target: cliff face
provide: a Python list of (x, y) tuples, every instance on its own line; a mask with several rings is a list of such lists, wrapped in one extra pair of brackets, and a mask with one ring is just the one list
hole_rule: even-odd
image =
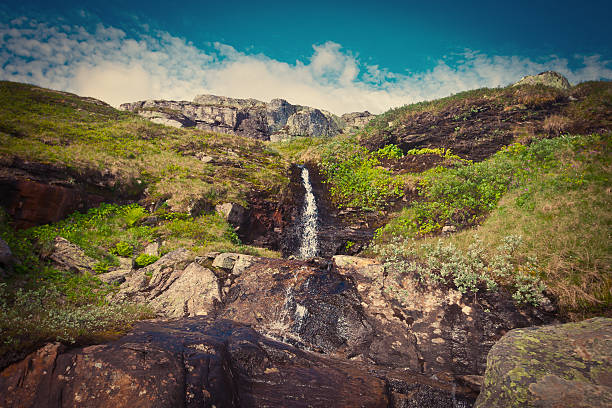
[(205, 130), (249, 137), (264, 140), (280, 140), (293, 136), (333, 136), (345, 130), (353, 130), (362, 127), (374, 116), (367, 112), (349, 114), (339, 117), (327, 111), (292, 104), (282, 99), (273, 99), (268, 103), (252, 99), (240, 99), (211, 95), (200, 95), (195, 97), (193, 102), (183, 101), (148, 100), (122, 104), (119, 109), (135, 112), (154, 122), (176, 127), (194, 127)]

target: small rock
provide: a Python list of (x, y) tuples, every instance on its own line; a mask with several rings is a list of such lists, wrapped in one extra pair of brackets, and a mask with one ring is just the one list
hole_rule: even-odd
[(209, 163), (213, 162), (214, 158), (210, 156), (205, 154), (204, 152), (199, 152), (195, 154), (196, 159), (197, 158), (204, 163)]
[(97, 278), (106, 283), (110, 284), (119, 285), (126, 281), (126, 276), (131, 273), (131, 269), (120, 269), (117, 270), (98, 275), (97, 274)]
[(159, 218), (156, 216), (148, 216), (141, 221), (141, 225), (146, 226), (156, 226), (159, 222)]
[(159, 256), (159, 244), (158, 242), (154, 242), (149, 244), (145, 247), (144, 252), (147, 255)]
[(212, 265), (214, 267), (224, 269), (228, 271), (232, 270), (236, 261), (238, 258), (239, 254), (233, 253), (223, 253), (214, 258)]
[(81, 248), (62, 237), (58, 237), (54, 238), (52, 251), (49, 258), (55, 265), (61, 269), (77, 273), (93, 272), (93, 266), (96, 262), (85, 254)]
[(205, 254), (204, 257), (208, 259), (213, 259), (217, 257), (217, 256), (221, 254), (221, 252), (209, 252)]
[(215, 207), (216, 211), (223, 215), (224, 219), (230, 223), (233, 227), (238, 227), (244, 223), (245, 217), (246, 209), (240, 205), (235, 203), (224, 203), (218, 205)]
[(457, 231), (455, 230), (457, 230), (455, 226), (444, 226), (442, 229), (442, 233), (447, 234), (452, 233)]
[(255, 257), (247, 255), (240, 254), (236, 260), (232, 269), (232, 274), (238, 276), (239, 276), (247, 269), (252, 265), (255, 260)]

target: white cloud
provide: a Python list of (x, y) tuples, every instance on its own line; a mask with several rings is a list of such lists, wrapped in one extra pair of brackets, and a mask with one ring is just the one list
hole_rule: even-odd
[(313, 46), (313, 53), (308, 61), (291, 63), (281, 62), (260, 54), (245, 54), (226, 44), (216, 43), (206, 50), (198, 49), (190, 43), (166, 33), (143, 34), (138, 38), (131, 38), (121, 29), (100, 25), (90, 31), (80, 26), (55, 26), (23, 17), (0, 25), (0, 79), (25, 82), (99, 98), (115, 106), (125, 102), (151, 98), (191, 100), (196, 94), (203, 93), (268, 100), (280, 97), (294, 103), (327, 109), (336, 113), (365, 110), (378, 113), (392, 107), (422, 100), (433, 99), (472, 88), (503, 86), (516, 81), (522, 76), (555, 69), (574, 83), (587, 80), (612, 79), (611, 61), (604, 61), (598, 56), (574, 56), (582, 67), (572, 70), (567, 59), (551, 56), (538, 61), (519, 56), (490, 56), (469, 50), (455, 56), (438, 61), (433, 69), (418, 73), (398, 74), (361, 62), (357, 56), (332, 42)]

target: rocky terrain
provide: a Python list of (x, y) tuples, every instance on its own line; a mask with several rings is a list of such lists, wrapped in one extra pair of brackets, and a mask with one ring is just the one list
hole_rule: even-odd
[(139, 115), (156, 123), (177, 127), (193, 127), (209, 131), (239, 135), (264, 140), (278, 141), (294, 136), (330, 137), (345, 131), (357, 130), (365, 126), (374, 116), (368, 112), (347, 113), (339, 117), (329, 112), (319, 109), (291, 104), (283, 99), (274, 99), (267, 103), (253, 99), (240, 99), (211, 95), (199, 95), (194, 98), (193, 102), (179, 101), (150, 100), (121, 104), (120, 109), (138, 113)]
[[(143, 101), (123, 105), (120, 112), (101, 102), (21, 84), (0, 83), (0, 325), (0, 407), (153, 407), (356, 407), (433, 408), (506, 407), (608, 407), (612, 400), (612, 322), (609, 305), (609, 251), (601, 237), (609, 235), (609, 171), (612, 87), (605, 83), (570, 84), (556, 73), (543, 73), (506, 88), (473, 91), (441, 100), (402, 107), (374, 117), (366, 112), (337, 116), (275, 98), (271, 103), (201, 94), (193, 102)], [(302, 240), (306, 182), (316, 198), (317, 256), (308, 259), (296, 259)], [(343, 185), (357, 190), (359, 177), (366, 186), (358, 195), (378, 197), (380, 187), (391, 198), (352, 206), (336, 198)], [(424, 225), (415, 215), (424, 208), (428, 210)], [(551, 250), (540, 247), (543, 241), (561, 244)], [(336, 180), (328, 169), (346, 169)], [(309, 181), (302, 179), (302, 167), (309, 169)], [(570, 131), (586, 135), (557, 137)], [(442, 190), (438, 202), (431, 191)]]

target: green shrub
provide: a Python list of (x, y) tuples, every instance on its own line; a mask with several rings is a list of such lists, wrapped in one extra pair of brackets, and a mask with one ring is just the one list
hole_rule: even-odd
[(134, 247), (128, 243), (121, 241), (116, 244), (114, 248), (112, 248), (109, 252), (112, 254), (123, 257), (130, 257), (132, 256), (134, 251)]
[(136, 257), (134, 261), (137, 268), (139, 268), (147, 266), (157, 261), (159, 257), (155, 255), (144, 254), (144, 253)]
[(398, 276), (404, 273), (414, 273), (422, 283), (430, 284), (434, 283), (450, 285), (463, 294), (475, 294), (481, 290), (496, 291), (501, 286), (507, 287), (513, 292), (512, 298), (519, 303), (528, 303), (536, 306), (541, 303), (545, 287), (540, 280), (535, 260), (521, 257), (517, 254), (523, 239), (519, 236), (507, 236), (501, 246), (491, 255), (486, 252), (481, 241), (477, 237), (465, 252), (450, 243), (445, 244), (440, 240), (434, 244), (425, 244), (417, 248), (414, 241), (397, 239), (390, 243), (374, 247), (375, 251), (382, 259), (385, 271), (392, 276)]
[(130, 325), (137, 320), (153, 317), (153, 312), (147, 307), (129, 303), (108, 303), (99, 296), (97, 302), (78, 303), (65, 298), (65, 291), (60, 286), (46, 284), (34, 289), (19, 289), (9, 291), (5, 283), (0, 283), (0, 356), (10, 350), (26, 350), (36, 347), (46, 341), (60, 341), (73, 344), (77, 341), (88, 341), (103, 340), (110, 335), (117, 336), (129, 329)]
[(403, 151), (397, 146), (393, 144), (389, 144), (378, 150), (372, 154), (372, 156), (381, 159), (388, 159), (390, 160), (395, 159), (399, 159), (404, 157)]
[(389, 158), (398, 156), (400, 151), (396, 146), (386, 147), (373, 153), (360, 146), (352, 139), (344, 139), (331, 142), (326, 146), (321, 158), (321, 168), (333, 200), (340, 207), (354, 207), (366, 210), (373, 210), (383, 208), (403, 194), (401, 180), (393, 176), (390, 171), (380, 166), (379, 156)]

